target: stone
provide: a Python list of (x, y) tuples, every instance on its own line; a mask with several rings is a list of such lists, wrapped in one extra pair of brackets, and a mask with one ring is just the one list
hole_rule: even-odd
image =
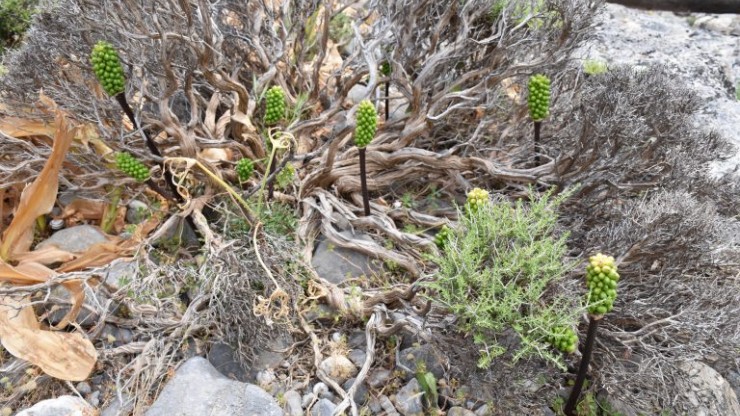
[(91, 393), (92, 389), (89, 383), (88, 383), (84, 381), (79, 383), (75, 386), (75, 387), (80, 394), (83, 395), (87, 395)]
[[(322, 238), (316, 248), (312, 260), (312, 264), (318, 275), (332, 283), (339, 284), (350, 278), (357, 278), (370, 275), (380, 270), (380, 266), (375, 264), (369, 256), (354, 250), (337, 246), (326, 238)], [(365, 234), (357, 233), (348, 230), (338, 233), (343, 237), (348, 240), (356, 239), (364, 241), (373, 241), (371, 237)]]
[(211, 348), (207, 356), (208, 361), (222, 374), (228, 378), (235, 380), (244, 382), (249, 381), (249, 377), (248, 370), (240, 362), (235, 352), (231, 346), (222, 342), (217, 342), (211, 346)]
[(100, 399), (101, 391), (97, 390), (88, 395), (86, 401), (92, 406), (96, 408), (100, 405)]
[(103, 409), (100, 416), (126, 416), (130, 415), (133, 409), (134, 401), (124, 394), (122, 394), (119, 401), (119, 397), (115, 396), (109, 406)]
[(138, 224), (142, 222), (147, 219), (151, 215), (151, 211), (146, 203), (136, 200), (131, 200), (127, 205), (127, 209), (125, 219), (128, 224)]
[(44, 400), (37, 403), (33, 406), (16, 414), (16, 416), (94, 416), (98, 412), (84, 400), (78, 397), (66, 395), (52, 399)]
[(341, 355), (332, 355), (323, 360), (320, 364), (320, 369), (324, 371), (331, 378), (341, 384), (350, 378), (355, 376), (358, 371), (357, 367), (346, 357)]
[(312, 393), (307, 393), (302, 396), (301, 403), (301, 408), (306, 409), (314, 399), (316, 396)]
[(287, 352), (279, 352), (286, 351), (293, 343), (293, 338), (288, 332), (281, 332), (268, 342), (267, 347), (257, 353), (252, 362), (249, 372), (249, 377), (248, 381), (255, 381), (258, 373), (264, 370), (278, 368), (285, 359)]
[(285, 401), (285, 405), (286, 411), (289, 416), (303, 416), (304, 412), (302, 406), (302, 399), (300, 393), (294, 390), (290, 390), (284, 393), (283, 397)]
[(413, 379), (400, 389), (395, 396), (394, 404), (396, 409), (404, 416), (424, 416), (424, 409), (422, 401), (422, 396), (423, 394), (416, 379)]
[(358, 349), (354, 349), (349, 352), (348, 357), (353, 364), (359, 368), (363, 366), (367, 356), (366, 352), (362, 350)]
[(39, 243), (36, 247), (37, 250), (49, 247), (55, 247), (61, 250), (73, 253), (84, 253), (92, 246), (99, 243), (103, 243), (108, 241), (108, 237), (97, 227), (90, 225), (80, 225), (60, 230), (51, 235), (49, 238)]
[(372, 371), (368, 377), (367, 382), (368, 385), (373, 388), (377, 388), (382, 386), (387, 383), (391, 376), (391, 371), (387, 369), (382, 368)]
[(434, 375), (436, 379), (443, 378), (445, 371), (445, 363), (439, 353), (435, 351), (432, 345), (428, 344), (411, 347), (401, 351), (399, 355), (399, 362), (404, 366), (408, 368), (412, 373), (405, 373), (405, 380), (409, 380), (415, 376), (414, 372), (417, 370), (417, 366), (421, 363), (425, 366), (426, 370)]
[(678, 367), (687, 374), (692, 385), (692, 391), (685, 394), (697, 409), (694, 409), (697, 414), (701, 411), (711, 415), (740, 415), (740, 404), (736, 395), (729, 382), (725, 379), (715, 370), (711, 367), (701, 362), (695, 361), (686, 361), (679, 364)]
[[(357, 405), (361, 405), (365, 403), (367, 399), (368, 391), (367, 387), (365, 382), (361, 382), (357, 387), (353, 396), (353, 399)], [(347, 392), (354, 384), (357, 378), (351, 378), (344, 383), (342, 387)]]
[(333, 413), (337, 406), (328, 399), (320, 399), (313, 407), (311, 410), (311, 416), (333, 416)]
[(145, 416), (198, 416), (206, 414), (212, 416), (249, 415), (282, 416), (283, 412), (273, 397), (257, 386), (228, 379), (217, 371), (204, 357), (193, 357), (188, 360), (177, 369), (174, 376), (165, 386), (153, 405), (146, 411)]
[(474, 412), (476, 416), (492, 416), (492, 412), (488, 404), (484, 404), (477, 409)]
[(124, 345), (131, 343), (134, 339), (134, 335), (132, 331), (127, 328), (123, 328), (116, 326), (112, 324), (105, 324), (105, 325), (101, 333), (101, 339), (107, 344), (116, 347)]
[(138, 273), (138, 266), (136, 262), (124, 260), (117, 260), (110, 264), (105, 274), (104, 279), (105, 284), (111, 286), (114, 292), (129, 284)]
[(477, 414), (470, 410), (466, 409), (462, 407), (456, 407), (453, 407), (448, 410), (447, 416), (477, 416)]
[(396, 409), (390, 399), (390, 398), (385, 395), (382, 395), (379, 399), (380, 407), (381, 405), (382, 410), (386, 412), (387, 416), (395, 416), (399, 415), (398, 411)]

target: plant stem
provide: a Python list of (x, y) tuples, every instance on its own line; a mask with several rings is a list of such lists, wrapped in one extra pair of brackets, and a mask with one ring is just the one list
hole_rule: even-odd
[[(139, 130), (139, 126), (135, 118), (133, 111), (128, 103), (124, 92), (115, 95), (116, 100), (131, 122), (134, 130)], [(179, 203), (185, 203), (184, 199), (179, 193), (176, 186), (173, 181), (172, 173), (162, 165), (163, 172), (165, 181), (173, 195), (174, 199)], [(161, 158), (162, 154), (156, 146), (148, 132), (142, 130), (146, 144), (151, 153), (156, 156)], [(150, 179), (146, 182), (153, 190), (167, 199), (171, 199)], [(199, 234), (192, 217), (190, 215), (185, 218), (188, 224), (196, 234)]]
[[(277, 152), (272, 152), (271, 160), (270, 163), (268, 176), (273, 174), (275, 171), (277, 163), (276, 162), (277, 156)], [(268, 189), (267, 200), (270, 201), (273, 199), (274, 191), (274, 185), (275, 181), (271, 179), (268, 183)]]
[(564, 412), (566, 416), (575, 416), (574, 411), (585, 380), (593, 350), (594, 343), (600, 318), (595, 318), (594, 316), (590, 316), (586, 342), (584, 347), (583, 356), (579, 368), (576, 380), (568, 400), (565, 406)]
[(539, 165), (540, 161), (540, 139), (541, 125), (541, 121), (534, 121), (534, 144), (535, 160), (535, 164)]
[(359, 148), (360, 173), (361, 179), (362, 197), (363, 195), (364, 215), (369, 217), (370, 213), (369, 196), (368, 192), (366, 174), (366, 148)]
[(389, 98), (390, 82), (386, 82), (385, 85), (385, 121), (387, 122), (389, 118)]

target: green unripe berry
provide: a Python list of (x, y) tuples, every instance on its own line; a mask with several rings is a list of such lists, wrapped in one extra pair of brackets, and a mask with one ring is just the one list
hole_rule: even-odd
[(265, 101), (266, 99), (266, 107), (264, 119), (265, 125), (274, 125), (284, 118), (286, 106), (285, 98), (285, 94), (283, 90), (280, 86), (273, 86), (267, 91)]
[(368, 100), (364, 100), (359, 104), (356, 116), (356, 126), (354, 138), (355, 144), (358, 148), (364, 148), (369, 144), (375, 136), (377, 128), (377, 112), (375, 106)]
[(144, 165), (143, 163), (136, 159), (131, 154), (124, 152), (116, 154), (116, 162), (117, 168), (129, 176), (140, 182), (146, 181), (150, 176), (149, 168)]
[(125, 75), (118, 55), (116, 51), (110, 43), (103, 41), (99, 41), (93, 48), (90, 58), (94, 73), (105, 91), (108, 95), (113, 96), (124, 91), (125, 81)]
[(528, 85), (529, 94), (528, 101), (528, 105), (532, 120), (537, 121), (541, 121), (549, 115), (550, 101), (550, 81), (547, 76), (540, 74), (531, 76)]
[(486, 191), (479, 188), (475, 188), (467, 194), (467, 202), (466, 206), (470, 212), (477, 212), (478, 209), (484, 206), (488, 203), (489, 193)]
[(449, 240), (452, 231), (447, 225), (443, 225), (439, 232), (435, 235), (434, 240), (435, 244), (440, 248), (444, 248)]
[(240, 181), (245, 182), (250, 178), (253, 173), (254, 169), (254, 165), (253, 161), (247, 158), (242, 158), (237, 162), (236, 167), (236, 171)]

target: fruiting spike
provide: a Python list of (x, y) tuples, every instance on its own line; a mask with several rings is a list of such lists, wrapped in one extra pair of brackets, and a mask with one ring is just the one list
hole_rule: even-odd
[(363, 100), (358, 107), (356, 118), (356, 126), (354, 138), (355, 144), (358, 148), (365, 148), (372, 140), (376, 134), (377, 126), (377, 112), (375, 106), (368, 100)]
[(541, 74), (537, 74), (530, 77), (528, 88), (529, 92), (528, 103), (531, 118), (535, 121), (541, 121), (549, 115), (550, 99), (550, 79), (546, 76)]
[(557, 327), (553, 329), (553, 333), (548, 340), (549, 343), (559, 350), (566, 353), (572, 353), (576, 351), (578, 344), (578, 337), (573, 329), (564, 327)]
[(488, 203), (489, 193), (486, 191), (479, 188), (475, 188), (467, 194), (467, 205), (470, 211), (474, 212)]
[(238, 161), (236, 165), (236, 171), (241, 182), (246, 182), (251, 176), (254, 170), (254, 165), (253, 161), (247, 158), (243, 158)]
[(125, 83), (125, 78), (123, 69), (117, 52), (110, 43), (103, 41), (99, 41), (93, 48), (90, 59), (95, 74), (107, 94), (111, 96), (114, 96), (124, 91)]
[(589, 263), (587, 267), (586, 280), (589, 291), (589, 312), (593, 315), (603, 315), (611, 311), (617, 294), (616, 289), (619, 276), (614, 258), (599, 253), (589, 258)]
[(284, 119), (286, 105), (285, 100), (285, 94), (283, 90), (280, 86), (273, 86), (266, 92), (266, 109), (264, 119), (265, 125), (273, 125)]
[(150, 176), (150, 171), (145, 165), (130, 154), (125, 152), (121, 152), (116, 155), (116, 164), (118, 169), (140, 182), (146, 181)]

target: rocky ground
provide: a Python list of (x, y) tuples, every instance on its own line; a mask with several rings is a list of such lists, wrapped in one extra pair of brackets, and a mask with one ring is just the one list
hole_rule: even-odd
[[(678, 16), (672, 13), (638, 11), (608, 4), (591, 48), (583, 51), (584, 60), (601, 60), (610, 65), (631, 65), (639, 68), (657, 64), (668, 66), (678, 82), (694, 88), (707, 104), (695, 124), (700, 128), (713, 128), (740, 145), (740, 16)], [(515, 404), (498, 402), (488, 392), (499, 389), (518, 390), (532, 395), (567, 391), (556, 378), (563, 378), (556, 369), (533, 369), (531, 378), (509, 379), (498, 374), (497, 383), (484, 375), (461, 372), (458, 364), (437, 345), (425, 343), (423, 338), (410, 335), (385, 348), (392, 354), (372, 367), (367, 375), (358, 376), (368, 356), (366, 332), (358, 328), (335, 328), (328, 333), (336, 348), (318, 366), (346, 391), (352, 391), (363, 415), (423, 415), (422, 389), (412, 372), (420, 361), (438, 380), (439, 394), (448, 401), (446, 414), (460, 416), (512, 414)], [(230, 345), (219, 343), (210, 346), (207, 353), (196, 348), (185, 354), (191, 356), (174, 371), (159, 395), (146, 412), (148, 416), (171, 415), (331, 415), (342, 400), (331, 387), (315, 378), (296, 378), (292, 372), (296, 359), (289, 354), (299, 341), (287, 336), (274, 340), (271, 351), (261, 351), (250, 366), (241, 365)], [(63, 396), (41, 402), (17, 415), (92, 415), (99, 411), (102, 416), (129, 415), (131, 404), (129, 398), (117, 393), (102, 376), (74, 385), (77, 396)], [(686, 377), (692, 387), (685, 393), (695, 405), (691, 415), (740, 415), (740, 373), (730, 374), (725, 378), (706, 363), (696, 361), (685, 364)], [(318, 244), (312, 264), (322, 277), (336, 284), (380, 270), (367, 256), (323, 243)], [(64, 244), (70, 251), (84, 251), (84, 247), (97, 241), (94, 228), (80, 226), (57, 233), (50, 243)], [(105, 328), (112, 346), (126, 345), (134, 335), (127, 329), (110, 325)], [(106, 279), (113, 285), (132, 271), (132, 265), (120, 262), (111, 267)], [(519, 408), (523, 415), (555, 414), (549, 406), (527, 406), (525, 402)], [(312, 323), (332, 322), (332, 310), (318, 308), (307, 320)], [(723, 171), (740, 169), (740, 153), (735, 157), (718, 163), (712, 169)], [(613, 411), (626, 415), (639, 414), (629, 403), (613, 400)], [(554, 403), (556, 395), (546, 401)]]

